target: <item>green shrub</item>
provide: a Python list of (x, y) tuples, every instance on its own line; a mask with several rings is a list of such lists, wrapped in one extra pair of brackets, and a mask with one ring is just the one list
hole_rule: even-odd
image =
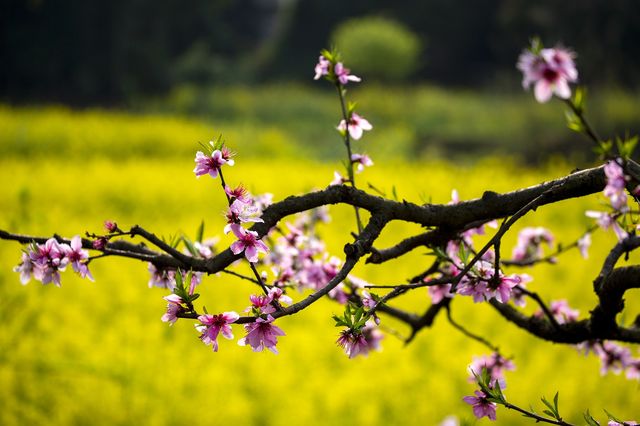
[(399, 23), (380, 17), (363, 17), (346, 21), (339, 25), (334, 31), (331, 38), (332, 42), (348, 61), (346, 65), (354, 70), (355, 74), (370, 79), (377, 79), (389, 81), (399, 81), (407, 78), (417, 68), (420, 51), (420, 40), (416, 35)]

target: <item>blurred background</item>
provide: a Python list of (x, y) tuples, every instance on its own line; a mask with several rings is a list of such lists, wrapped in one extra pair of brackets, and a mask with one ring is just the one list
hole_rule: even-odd
[[(123, 228), (137, 223), (166, 238), (183, 233), (192, 237), (203, 219), (206, 237), (221, 236), (220, 250), (233, 241), (222, 234), (224, 199), (209, 179), (193, 179), (193, 158), (199, 144), (222, 134), (238, 157), (225, 176), (231, 184), (243, 183), (255, 194), (271, 192), (276, 199), (328, 185), (345, 154), (335, 127), (341, 118), (335, 90), (326, 81), (312, 81), (320, 49), (335, 46), (343, 52), (345, 63), (364, 82), (348, 86), (348, 96), (374, 127), (354, 148), (372, 156), (374, 163), (358, 180), (384, 194), (418, 202), (448, 203), (455, 187), (463, 200), (481, 196), (484, 190), (507, 191), (548, 180), (596, 163), (589, 141), (567, 130), (561, 101), (540, 105), (523, 88), (514, 63), (533, 35), (549, 46), (559, 43), (576, 51), (580, 82), (588, 86), (588, 116), (604, 138), (640, 131), (640, 6), (636, 0), (579, 1), (469, 0), (386, 1), (206, 0), (180, 1), (4, 0), (0, 14), (0, 229), (35, 235), (101, 233), (104, 219), (116, 220)], [(470, 408), (461, 399), (475, 390), (465, 376), (473, 355), (488, 354), (487, 349), (463, 336), (442, 318), (407, 347), (394, 335), (407, 336), (403, 326), (385, 319), (384, 351), (350, 361), (334, 343), (338, 335), (330, 316), (343, 308), (327, 300), (280, 324), (287, 334), (279, 344), (281, 355), (257, 354), (224, 340), (218, 355), (200, 343), (192, 323), (180, 321), (172, 328), (161, 322), (166, 291), (147, 288), (147, 265), (111, 258), (91, 264), (97, 283), (84, 282), (66, 271), (61, 289), (34, 283), (22, 287), (12, 269), (21, 259), (17, 244), (0, 242), (0, 424), (135, 424), (176, 425), (187, 424), (316, 425), (437, 424), (453, 413), (463, 424), (474, 424)], [(454, 318), (491, 340), (516, 362), (518, 371), (507, 374), (508, 395), (525, 408), (560, 390), (560, 408), (567, 419), (579, 425), (586, 409), (604, 421), (603, 407), (621, 417), (636, 415), (638, 384), (613, 373), (600, 377), (598, 359), (579, 355), (575, 348), (539, 342), (502, 321), (493, 311), (463, 298), (454, 304)], [(585, 315), (595, 302), (590, 285), (615, 237), (598, 232), (587, 262), (571, 251), (559, 263), (529, 270), (535, 281), (529, 286), (548, 301), (563, 298)], [(546, 225), (564, 245), (576, 240), (591, 223), (583, 210), (601, 208), (602, 197), (594, 196), (542, 209), (525, 217), (501, 245), (507, 257), (522, 226)], [(210, 312), (244, 309), (254, 288), (226, 276), (206, 278), (201, 299)], [(377, 284), (401, 282), (423, 270), (429, 259), (421, 250), (384, 266), (360, 266), (354, 274)], [(344, 230), (353, 224), (352, 210), (333, 207), (333, 222), (321, 229), (329, 253), (339, 256), (350, 237)], [(381, 236), (380, 249), (422, 230), (399, 224)], [(398, 300), (398, 306), (421, 313), (430, 303), (425, 290)], [(531, 424), (517, 415), (503, 410), (497, 413), (501, 424)], [(640, 309), (637, 289), (627, 299), (629, 313)]]

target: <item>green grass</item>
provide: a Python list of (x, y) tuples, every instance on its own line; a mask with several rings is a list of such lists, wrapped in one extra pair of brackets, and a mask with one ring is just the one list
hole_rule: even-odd
[[(97, 283), (83, 281), (66, 271), (61, 289), (33, 282), (23, 287), (11, 269), (19, 260), (19, 245), (0, 241), (0, 424), (154, 424), (246, 424), (259, 425), (436, 424), (451, 412), (471, 420), (470, 408), (460, 400), (475, 389), (466, 379), (466, 368), (473, 355), (488, 352), (456, 331), (442, 317), (408, 346), (389, 334), (383, 341), (384, 351), (350, 361), (335, 344), (337, 333), (330, 316), (341, 308), (330, 301), (322, 301), (295, 316), (277, 321), (288, 335), (279, 340), (280, 355), (255, 354), (231, 341), (221, 341), (219, 354), (199, 342), (192, 323), (180, 320), (173, 328), (158, 320), (165, 310), (164, 291), (147, 288), (147, 266), (131, 260), (106, 259), (91, 265)], [(0, 165), (0, 229), (33, 234), (70, 236), (88, 231), (100, 233), (103, 219), (115, 219), (123, 228), (137, 223), (165, 237), (177, 231), (192, 235), (203, 218), (208, 236), (220, 235), (222, 248), (232, 241), (222, 234), (224, 201), (215, 182), (208, 178), (193, 178), (193, 139), (208, 140), (211, 133), (184, 131), (184, 119), (143, 118), (95, 112), (5, 111), (5, 123), (16, 124), (16, 114), (24, 120), (25, 144), (37, 144), (35, 152), (5, 147)], [(638, 384), (613, 375), (600, 377), (598, 359), (579, 355), (573, 348), (538, 341), (503, 321), (489, 308), (460, 298), (453, 306), (453, 316), (472, 330), (487, 337), (515, 359), (518, 371), (507, 375), (507, 396), (524, 407), (559, 390), (561, 410), (566, 419), (581, 424), (581, 413), (588, 408), (602, 419), (602, 407), (623, 417), (629, 415), (637, 399)], [(561, 163), (536, 171), (506, 158), (482, 159), (466, 166), (436, 161), (420, 163), (382, 162), (359, 177), (361, 183), (369, 182), (390, 194), (394, 185), (400, 198), (417, 201), (447, 202), (454, 187), (464, 199), (480, 196), (484, 190), (506, 191), (566, 174), (573, 166)], [(273, 155), (266, 160), (247, 156), (239, 130), (226, 131), (231, 147), (238, 151), (237, 164), (226, 172), (229, 183), (244, 182), (253, 193), (273, 192), (276, 199), (327, 185), (337, 165), (291, 160)], [(530, 270), (536, 280), (529, 286), (547, 299), (565, 297), (585, 315), (595, 300), (590, 285), (614, 237), (596, 234), (589, 262), (580, 259), (576, 252), (563, 255), (559, 264)], [(537, 223), (552, 229), (560, 242), (576, 239), (589, 223), (582, 211), (599, 206), (597, 196), (539, 209), (526, 217), (507, 237), (502, 247), (508, 254), (519, 228)], [(211, 312), (245, 309), (253, 286), (226, 276), (210, 276), (204, 281), (201, 300)], [(423, 269), (429, 259), (419, 250), (404, 259), (380, 266), (358, 266), (356, 274), (374, 283), (399, 283)], [(354, 223), (350, 208), (332, 207), (333, 223), (320, 229), (332, 254), (339, 255)], [(64, 132), (64, 122), (80, 135), (75, 145), (58, 144), (55, 149), (30, 137), (49, 119)], [(377, 247), (385, 247), (419, 230), (414, 225), (396, 224), (382, 235)], [(429, 304), (425, 289), (399, 299), (398, 304), (418, 313)], [(502, 408), (497, 415), (502, 424), (532, 424)], [(95, 119), (97, 136), (117, 144), (104, 146), (83, 136)], [(640, 309), (637, 291), (627, 296), (629, 313)], [(383, 324), (405, 335), (409, 330), (383, 317)], [(144, 119), (149, 133), (129, 130)], [(89, 144), (94, 155), (84, 156), (83, 142)], [(242, 335), (241, 327), (234, 327), (236, 338)]]

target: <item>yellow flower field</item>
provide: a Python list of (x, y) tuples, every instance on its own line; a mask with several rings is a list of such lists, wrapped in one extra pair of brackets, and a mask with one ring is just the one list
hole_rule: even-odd
[[(0, 424), (106, 424), (179, 425), (183, 424), (316, 425), (436, 424), (450, 413), (474, 423), (471, 409), (461, 398), (472, 393), (475, 386), (467, 381), (467, 367), (473, 355), (487, 354), (489, 350), (463, 336), (441, 317), (407, 346), (391, 333), (383, 340), (383, 351), (350, 361), (336, 345), (337, 332), (330, 315), (341, 312), (341, 307), (327, 299), (294, 316), (277, 321), (287, 334), (278, 343), (280, 354), (254, 353), (234, 342), (243, 334), (240, 326), (234, 326), (235, 341), (221, 340), (218, 354), (199, 341), (192, 322), (182, 319), (172, 328), (159, 320), (165, 310), (164, 290), (148, 288), (147, 265), (131, 260), (105, 258), (90, 264), (96, 283), (78, 279), (69, 269), (62, 277), (62, 289), (33, 281), (24, 287), (12, 269), (20, 260), (20, 245), (0, 240)], [(127, 116), (95, 115), (95, 128), (63, 111), (62, 119), (47, 125), (47, 116), (35, 111), (21, 122), (23, 135), (44, 134), (37, 140), (74, 137), (78, 148), (86, 141), (96, 147), (90, 156), (85, 148), (71, 149), (68, 145), (31, 147), (29, 136), (20, 141), (16, 118), (5, 118), (3, 125), (15, 138), (4, 137), (0, 166), (0, 229), (35, 235), (101, 233), (104, 219), (115, 220), (123, 229), (136, 223), (164, 237), (181, 232), (193, 237), (201, 220), (206, 221), (205, 236), (219, 236), (222, 249), (234, 240), (222, 234), (224, 201), (217, 182), (205, 177), (196, 180), (192, 171), (197, 142), (216, 136), (207, 126), (186, 120)], [(507, 373), (506, 397), (522, 406), (542, 409), (539, 398), (560, 391), (560, 409), (566, 420), (581, 424), (585, 409), (604, 421), (603, 407), (623, 418), (637, 417), (638, 383), (610, 374), (601, 378), (598, 358), (581, 356), (574, 348), (539, 341), (502, 320), (492, 309), (461, 298), (451, 306), (454, 317), (471, 330), (491, 340), (516, 362), (517, 371)], [(363, 188), (368, 182), (391, 196), (394, 187), (399, 198), (419, 202), (447, 203), (454, 187), (463, 199), (478, 197), (485, 190), (508, 191), (569, 173), (575, 165), (558, 162), (539, 170), (524, 168), (509, 158), (486, 158), (464, 165), (433, 161), (417, 164), (373, 158), (378, 164), (358, 176)], [(244, 183), (254, 194), (272, 192), (276, 199), (328, 185), (338, 164), (315, 163), (310, 159), (291, 161), (291, 149), (281, 156), (276, 148), (288, 146), (273, 129), (271, 136), (248, 130), (224, 130), (229, 146), (238, 152), (235, 166), (225, 172), (229, 183)], [(529, 286), (547, 300), (565, 298), (585, 316), (594, 304), (592, 281), (615, 237), (598, 231), (586, 262), (575, 251), (560, 256), (558, 265), (545, 265), (529, 270), (535, 279)], [(584, 209), (599, 209), (601, 198), (596, 196), (539, 209), (525, 217), (506, 238), (502, 248), (508, 257), (518, 230), (527, 225), (547, 226), (560, 242), (572, 243), (592, 222), (584, 216)], [(211, 312), (245, 309), (252, 284), (223, 275), (204, 278), (199, 301)], [(355, 274), (369, 281), (382, 284), (403, 282), (430, 262), (425, 250), (418, 250), (405, 258), (381, 266), (359, 265)], [(331, 207), (332, 222), (321, 229), (332, 254), (339, 256), (354, 222), (351, 208)], [(376, 247), (384, 248), (420, 229), (398, 223), (384, 233)], [(427, 292), (423, 288), (397, 300), (398, 305), (417, 312), (429, 306)], [(264, 138), (261, 147), (277, 147), (262, 156), (244, 155), (243, 138)], [(533, 424), (517, 414), (498, 408), (499, 424)], [(627, 293), (627, 313), (639, 312), (638, 290)], [(406, 337), (408, 330), (382, 317), (383, 326)], [(100, 137), (121, 142), (112, 146), (99, 143)], [(162, 140), (160, 153), (154, 152), (154, 140)], [(527, 312), (536, 310), (529, 301)]]

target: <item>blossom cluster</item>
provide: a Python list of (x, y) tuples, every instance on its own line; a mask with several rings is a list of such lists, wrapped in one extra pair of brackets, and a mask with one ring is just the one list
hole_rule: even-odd
[[(474, 357), (473, 362), (469, 365), (470, 381), (481, 383), (485, 380), (488, 380), (485, 384), (491, 392), (495, 389), (499, 389), (500, 393), (506, 387), (506, 383), (503, 372), (515, 370), (515, 366), (511, 360), (505, 358), (497, 352), (495, 352), (488, 356)], [(475, 396), (464, 396), (463, 401), (471, 405), (474, 414), (476, 418), (488, 417), (491, 420), (496, 420), (496, 414), (497, 404), (491, 400), (489, 396), (481, 384), (481, 389), (474, 391)]]
[[(621, 159), (617, 158), (607, 162), (604, 167), (605, 174), (607, 183), (603, 191), (603, 195), (609, 199), (611, 211), (586, 211), (586, 216), (595, 219), (599, 227), (605, 230), (612, 229), (620, 242), (630, 235), (621, 224), (625, 216), (630, 213), (626, 191), (626, 186), (630, 178), (625, 174)], [(640, 194), (640, 186), (633, 190), (634, 195)]]
[(22, 284), (26, 284), (30, 281), (32, 277), (44, 284), (54, 283), (57, 287), (61, 285), (61, 281), (60, 272), (65, 270), (70, 263), (75, 272), (81, 277), (93, 281), (93, 278), (88, 268), (88, 261), (89, 255), (87, 251), (82, 248), (82, 239), (78, 236), (74, 236), (68, 244), (59, 242), (53, 238), (48, 239), (44, 244), (38, 244), (34, 243), (28, 246), (22, 255), (21, 263), (13, 269), (15, 272), (19, 272)]

